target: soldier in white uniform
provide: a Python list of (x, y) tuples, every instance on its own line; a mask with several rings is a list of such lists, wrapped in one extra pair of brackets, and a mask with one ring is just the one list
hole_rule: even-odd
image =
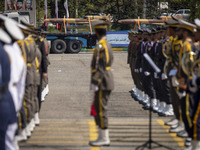
[[(8, 86), (10, 79), (10, 62), (8, 54), (7, 54), (3, 48), (3, 45), (6, 43), (11, 43), (11, 39), (4, 30), (0, 28), (0, 67), (0, 146), (1, 150), (5, 150), (5, 141), (6, 133), (9, 123), (13, 121), (11, 121), (12, 116), (11, 111), (14, 107), (10, 107), (13, 106), (12, 99), (8, 90)], [(15, 111), (13, 114), (15, 115)]]
[[(5, 16), (0, 16), (0, 19), (3, 20), (0, 24), (8, 34), (11, 37), (13, 44), (8, 44), (4, 45), (4, 47), (5, 51), (9, 54), (11, 61), (11, 78), (9, 84), (9, 90), (13, 99), (15, 107), (16, 113), (17, 116), (17, 112), (21, 109), (24, 93), (25, 87), (26, 69), (26, 66), (24, 61), (22, 57), (21, 51), (17, 43), (14, 43), (18, 40), (23, 40), (24, 37), (22, 32), (21, 31), (16, 25), (16, 23), (11, 20), (4, 17)], [(16, 150), (15, 144), (14, 143), (14, 139), (17, 128), (18, 127), (17, 122), (14, 123), (9, 125), (6, 134), (6, 150)]]

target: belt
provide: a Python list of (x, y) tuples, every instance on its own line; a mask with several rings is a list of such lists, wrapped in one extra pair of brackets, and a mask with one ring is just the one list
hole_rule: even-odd
[[(106, 67), (106, 69), (107, 71), (111, 70), (111, 67)], [(96, 71), (96, 69), (92, 69), (92, 71), (90, 72), (95, 73)]]

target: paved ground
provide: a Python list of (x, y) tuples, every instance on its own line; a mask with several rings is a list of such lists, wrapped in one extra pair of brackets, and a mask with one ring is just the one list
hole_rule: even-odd
[[(92, 117), (90, 117), (90, 107), (93, 95), (93, 93), (89, 91), (90, 71), (90, 64), (92, 53), (87, 53), (83, 53), (72, 55), (68, 54), (56, 55), (50, 55), (51, 64), (49, 70), (49, 82), (50, 92), (42, 106), (42, 109), (40, 115), (41, 121), (41, 125), (36, 128), (31, 138), (26, 142), (21, 144), (21, 150), (101, 150), (133, 150), (147, 140), (148, 136), (148, 111), (144, 111), (141, 105), (132, 99), (128, 92), (132, 87), (133, 84), (128, 66), (126, 63), (127, 54), (124, 52), (114, 52), (114, 64), (112, 68), (115, 81), (115, 89), (112, 94), (109, 104), (109, 113), (111, 146), (107, 147), (97, 148), (88, 146), (88, 140), (94, 140), (97, 136), (96, 127)], [(164, 126), (163, 123), (167, 118), (160, 118), (154, 113), (153, 126), (153, 139), (168, 146), (172, 146), (174, 149), (179, 150), (183, 144), (183, 139), (178, 138), (173, 134), (167, 134), (168, 127)], [(163, 148), (158, 148), (156, 149), (160, 150)]]

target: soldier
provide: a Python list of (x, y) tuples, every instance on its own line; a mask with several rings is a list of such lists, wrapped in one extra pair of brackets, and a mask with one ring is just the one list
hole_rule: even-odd
[[(159, 101), (161, 98), (161, 96), (160, 96), (162, 92), (161, 93), (160, 80), (159, 76), (156, 72), (155, 74), (153, 69), (150, 69), (150, 73), (155, 76), (152, 78), (153, 84), (153, 86), (155, 90), (155, 97), (156, 97), (154, 101), (152, 103), (152, 108), (155, 112), (158, 111), (159, 105)], [(159, 38), (160, 32), (153, 28), (152, 31), (152, 36), (153, 46), (149, 53), (149, 55), (152, 59), (156, 65), (158, 65), (157, 60), (158, 59), (156, 55), (159, 51), (158, 50), (158, 46), (160, 38), (160, 36)], [(149, 109), (149, 106), (146, 108)]]
[[(194, 102), (195, 104), (194, 98), (194, 94), (188, 91), (187, 86), (187, 84), (188, 80), (192, 78), (192, 76), (191, 72), (187, 71), (184, 66), (188, 65), (188, 63), (193, 63), (194, 60), (193, 53), (196, 50), (194, 44), (192, 40), (193, 34), (196, 29), (196, 26), (192, 24), (182, 20), (178, 20), (180, 24), (179, 26), (180, 30), (181, 39), (183, 43), (183, 48), (179, 55), (179, 63), (177, 75), (177, 78), (179, 82), (179, 87), (178, 94), (180, 98), (181, 102), (182, 118), (183, 121), (185, 126), (185, 130), (187, 131), (189, 138), (192, 138), (192, 129), (193, 125), (192, 120), (192, 115), (194, 108)], [(185, 57), (185, 56), (189, 57), (189, 59), (188, 61)], [(185, 62), (181, 61), (184, 60), (185, 60)]]
[[(171, 125), (171, 127), (170, 132), (174, 132), (177, 133), (183, 130), (184, 128), (181, 116), (180, 101), (179, 97), (177, 93), (177, 81), (175, 77), (176, 74), (173, 74), (173, 72), (176, 72), (177, 68), (177, 63), (174, 62), (180, 62), (176, 60), (178, 60), (179, 52), (180, 52), (182, 48), (182, 44), (181, 40), (176, 38), (176, 30), (177, 26), (179, 23), (175, 20), (170, 20), (166, 21), (166, 23), (168, 26), (168, 31), (170, 38), (171, 39), (167, 40), (166, 47), (166, 52), (165, 52), (168, 58), (168, 67), (166, 71), (166, 72), (169, 76), (170, 86), (170, 90), (171, 100), (175, 116), (176, 117), (165, 124), (167, 125)], [(165, 106), (165, 104), (163, 104), (162, 109), (163, 110)], [(171, 69), (171, 74), (170, 72)]]
[[(147, 50), (147, 52), (152, 59), (154, 60), (154, 54), (156, 48), (157, 48), (156, 44), (157, 46), (157, 40), (158, 42), (157, 37), (157, 33), (156, 29), (152, 28), (151, 33), (151, 39), (152, 45), (151, 50), (150, 48), (148, 52)], [(152, 82), (152, 88), (154, 89), (155, 97), (152, 101), (152, 106), (154, 110), (155, 108), (155, 107), (157, 104), (156, 93), (157, 93), (159, 92), (155, 90), (160, 90), (159, 86), (157, 89), (156, 85), (158, 85), (157, 82), (154, 86), (155, 78), (154, 79), (155, 75), (154, 70), (150, 67), (152, 66), (148, 66), (148, 69), (147, 69), (150, 74), (150, 75)], [(144, 107), (144, 109), (149, 109), (150, 107), (150, 103), (147, 103)]]
[(135, 40), (134, 32), (131, 32), (130, 35), (130, 39), (129, 50), (128, 54), (129, 52), (128, 57), (129, 60), (128, 61), (129, 64), (132, 77), (133, 78), (132, 68), (133, 66), (133, 60), (132, 62), (133, 59), (132, 54), (133, 56), (133, 52)]
[(91, 90), (95, 92), (94, 106), (97, 113), (95, 117), (95, 121), (98, 127), (99, 127), (98, 138), (96, 141), (90, 141), (89, 145), (94, 146), (103, 146), (110, 145), (109, 133), (108, 126), (108, 115), (107, 117), (108, 102), (111, 92), (114, 88), (114, 84), (113, 77), (111, 70), (111, 66), (113, 62), (113, 55), (111, 45), (107, 42), (106, 37), (106, 29), (108, 24), (106, 22), (102, 21), (97, 21), (95, 22), (94, 23), (95, 31), (97, 38), (99, 42), (97, 44), (93, 55), (91, 67), (92, 68), (91, 81)]
[(139, 78), (138, 73), (135, 72), (136, 66), (137, 50), (137, 48), (139, 41), (138, 33), (137, 32), (133, 32), (133, 36), (134, 38), (132, 47), (132, 51), (131, 58), (132, 58), (131, 60), (132, 66), (131, 68), (132, 76), (134, 83), (134, 88), (132, 90), (135, 95), (135, 98), (138, 99), (139, 94), (138, 89), (141, 90), (142, 90), (142, 86)]
[(128, 63), (130, 67), (130, 63), (131, 51), (131, 46), (133, 42), (133, 39), (132, 32), (128, 32), (128, 37), (130, 41), (129, 45), (128, 46), (128, 50), (127, 61), (127, 65)]
[(136, 50), (137, 56), (135, 60), (135, 69), (134, 71), (138, 77), (139, 81), (138, 79), (138, 85), (135, 90), (137, 92), (133, 93), (135, 92), (132, 92), (133, 99), (134, 97), (136, 101), (137, 100), (141, 101), (146, 98), (143, 88), (142, 81), (143, 74), (140, 73), (140, 69), (139, 69), (141, 64), (140, 64), (142, 56), (141, 51), (141, 47), (143, 43), (143, 31), (144, 30), (140, 29), (138, 31), (137, 37), (138, 39), (137, 46)]
[[(200, 148), (200, 130), (199, 126), (200, 122), (200, 99), (199, 101), (200, 93), (200, 73), (199, 66), (200, 58), (198, 53), (196, 59), (194, 63), (195, 64), (199, 67), (196, 68), (199, 69), (195, 72), (194, 73), (196, 74), (193, 74), (193, 79), (190, 79), (189, 83), (188, 81), (188, 88), (190, 92), (194, 95), (194, 104), (191, 120), (192, 118), (192, 129), (189, 131), (191, 131), (192, 141), (192, 146), (187, 149), (188, 150), (199, 150)], [(195, 23), (197, 27), (197, 32), (195, 34), (195, 39), (196, 41), (200, 41), (200, 21), (199, 19), (195, 19)], [(197, 50), (199, 54), (199, 49), (197, 49)], [(183, 83), (183, 87), (184, 85), (186, 83)], [(196, 66), (192, 66), (194, 67)], [(191, 68), (193, 69), (195, 68)]]
[[(0, 41), (0, 75), (1, 73), (0, 82), (0, 136), (0, 147), (2, 150), (6, 150), (6, 133), (9, 123), (11, 120), (11, 112), (14, 108), (15, 111), (14, 107), (10, 107), (15, 105), (14, 104), (9, 102), (12, 102), (12, 98), (9, 92), (8, 87), (10, 80), (10, 71), (11, 73), (10, 66), (10, 62), (8, 54), (7, 54), (3, 48), (3, 44), (5, 43), (7, 44), (11, 43), (11, 39), (7, 34), (1, 27), (0, 30), (0, 36), (1, 34)], [(13, 114), (16, 115), (15, 112)], [(16, 120), (16, 116), (15, 117)]]
[[(26, 102), (25, 101), (25, 97), (23, 100), (23, 104), (21, 109), (19, 113), (18, 120), (18, 129), (19, 127), (17, 134), (15, 138), (17, 144), (18, 141), (25, 141), (27, 140), (26, 129), (25, 131), (27, 124), (27, 117), (26, 119), (27, 115), (25, 109)], [(26, 44), (24, 40), (21, 40), (17, 41), (17, 42), (20, 47), (22, 52), (22, 56), (24, 59), (25, 64), (27, 64), (28, 53), (28, 49)], [(26, 85), (28, 84), (27, 79), (27, 75), (26, 78)]]
[[(169, 116), (173, 116), (174, 115), (173, 110), (171, 103), (171, 99), (169, 89), (170, 87), (168, 78), (163, 69), (165, 64), (166, 59), (163, 54), (163, 45), (166, 40), (162, 39), (163, 38), (163, 33), (160, 32), (165, 32), (165, 30), (163, 31), (159, 31), (158, 38), (159, 40), (156, 42), (154, 51), (154, 60), (157, 66), (160, 68), (161, 72), (162, 73), (156, 74), (155, 75), (154, 80), (154, 84), (156, 91), (157, 104), (155, 108), (154, 106), (154, 111), (156, 111), (160, 114), (159, 115)], [(162, 106), (162, 103), (166, 103), (166, 106), (164, 110), (162, 107), (160, 108), (160, 104)], [(159, 30), (161, 30), (160, 28)]]
[(148, 102), (149, 98), (144, 88), (145, 84), (143, 83), (145, 82), (144, 78), (143, 65), (143, 58), (144, 48), (147, 42), (147, 34), (148, 34), (145, 29), (141, 30), (140, 28), (139, 33), (143, 33), (142, 34), (142, 36), (140, 34), (138, 35), (142, 37), (140, 37), (139, 38), (140, 41), (138, 46), (137, 47), (137, 52), (136, 67), (135, 71), (138, 75), (140, 79), (142, 87), (142, 90), (140, 90), (138, 99), (139, 101), (139, 103), (146, 104)]
[[(151, 72), (151, 67), (144, 57), (143, 55), (142, 62), (142, 70), (144, 74), (144, 76), (143, 85), (145, 93), (149, 96), (147, 98), (144, 102), (143, 100), (144, 103), (144, 107), (145, 109), (150, 107), (150, 100), (151, 98), (152, 104), (155, 103), (156, 99), (155, 98), (155, 91), (153, 85), (153, 81), (152, 79), (154, 75)], [(151, 31), (150, 29), (146, 29), (145, 31), (146, 35), (147, 36), (143, 39), (147, 41), (146, 42), (142, 50), (143, 51), (142, 55), (146, 53), (148, 54), (150, 53), (153, 46), (152, 36), (151, 35)]]
[(36, 50), (30, 41), (30, 37), (28, 40), (28, 35), (26, 35), (25, 43), (27, 47), (28, 51), (27, 65), (27, 84), (25, 89), (24, 104), (26, 115), (27, 122), (26, 131), (27, 137), (30, 137), (31, 135), (31, 131), (33, 131), (34, 123), (32, 119), (33, 119), (35, 112), (34, 114), (35, 109), (35, 105), (33, 92), (34, 86), (34, 69), (35, 71), (34, 63), (36, 55)]
[[(23, 40), (24, 37), (21, 31), (16, 25), (16, 23), (11, 20), (4, 17), (5, 16), (0, 16), (1, 20), (4, 20), (3, 24), (1, 21), (1, 25), (12, 39), (13, 44), (5, 44), (4, 47), (5, 51), (9, 54), (11, 61), (11, 79), (9, 83), (9, 90), (13, 99), (15, 108), (15, 116), (20, 111), (22, 104), (24, 92), (25, 82), (26, 73), (26, 69), (24, 61), (21, 55), (21, 51), (17, 43), (15, 42), (18, 40)], [(16, 148), (14, 142), (15, 133), (17, 129), (17, 122), (11, 122), (13, 123), (8, 126), (8, 129), (6, 133), (6, 149), (14, 149)]]
[(40, 36), (36, 37), (38, 38), (35, 38), (36, 43), (38, 47), (41, 52), (42, 56), (41, 63), (39, 70), (40, 74), (40, 86), (38, 88), (38, 94), (39, 106), (39, 110), (41, 109), (42, 97), (42, 80), (47, 78), (48, 77), (47, 70), (48, 68), (47, 67), (48, 65), (46, 51), (46, 44), (44, 40), (45, 39)]
[[(48, 79), (48, 75), (47, 78), (43, 78), (42, 81), (42, 101), (46, 100), (45, 99), (45, 97), (49, 92)], [(48, 55), (50, 52), (48, 41), (47, 41), (45, 33), (43, 33), (42, 36), (43, 40), (44, 38), (45, 49), (47, 61), (47, 69), (50, 64), (50, 61)]]
[(40, 77), (41, 79), (40, 73), (39, 71), (42, 59), (42, 55), (40, 50), (37, 47), (36, 49), (36, 55), (35, 62), (34, 67), (35, 65), (34, 78), (34, 93), (35, 109), (36, 107), (34, 114), (34, 121), (35, 125), (39, 126), (38, 125), (40, 124), (39, 115), (39, 103), (38, 94), (38, 90), (40, 86), (40, 82), (41, 84), (40, 79), (41, 81)]

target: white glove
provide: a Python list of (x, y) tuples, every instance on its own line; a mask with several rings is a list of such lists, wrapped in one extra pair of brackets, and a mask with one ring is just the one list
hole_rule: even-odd
[(176, 76), (173, 76), (172, 79), (172, 85), (173, 87), (177, 87), (179, 84), (178, 80), (177, 80)]
[(148, 72), (144, 72), (145, 76), (149, 76), (151, 74)]
[(172, 69), (171, 71), (170, 69), (169, 76), (175, 76), (177, 73), (177, 69)]
[(142, 68), (140, 68), (139, 71), (142, 72)]
[(98, 89), (99, 89), (97, 85), (93, 84), (91, 84), (90, 89), (90, 90), (94, 91), (98, 91)]
[(186, 92), (184, 91), (183, 93), (179, 92), (178, 91), (178, 95), (180, 99), (186, 96)]
[(191, 80), (190, 81), (189, 86), (189, 90), (194, 93), (196, 93), (198, 89), (198, 87), (196, 83), (197, 76), (193, 75), (193, 79)]
[(157, 79), (159, 78), (157, 73), (154, 73), (154, 78)]
[(168, 79), (167, 75), (163, 73), (162, 73), (161, 77), (163, 81), (164, 80)]

